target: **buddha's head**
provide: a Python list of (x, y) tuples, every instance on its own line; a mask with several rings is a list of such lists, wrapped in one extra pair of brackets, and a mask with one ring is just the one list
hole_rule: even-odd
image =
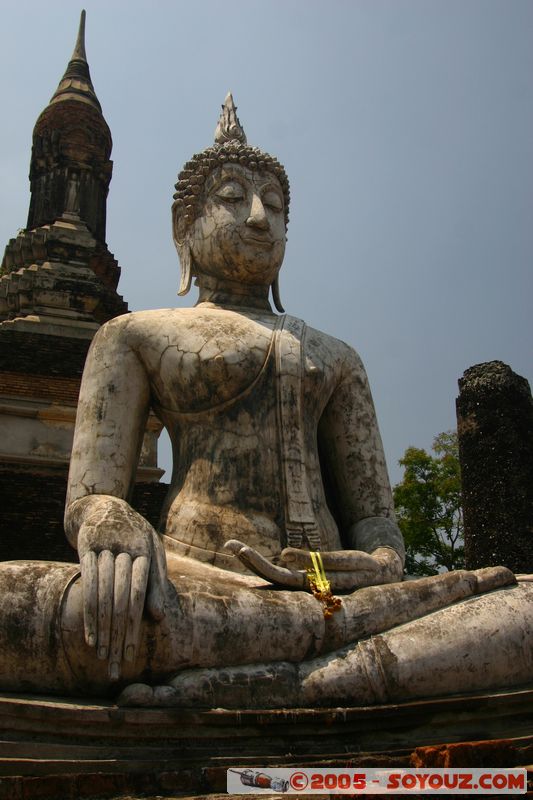
[(179, 294), (185, 294), (189, 290), (192, 277), (230, 282), (242, 287), (272, 287), (275, 305), (281, 312), (277, 279), (284, 255), (289, 202), (289, 184), (284, 168), (275, 158), (247, 144), (245, 135), (237, 117), (232, 95), (228, 93), (215, 134), (215, 145), (191, 157), (179, 175), (172, 210), (174, 239), (179, 255), (182, 274)]

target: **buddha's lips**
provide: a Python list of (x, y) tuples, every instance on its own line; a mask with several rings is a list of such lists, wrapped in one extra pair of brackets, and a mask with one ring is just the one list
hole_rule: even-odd
[(274, 241), (270, 238), (263, 238), (258, 236), (242, 235), (241, 233), (241, 238), (245, 243), (249, 243), (259, 245), (266, 248), (270, 248), (274, 245)]

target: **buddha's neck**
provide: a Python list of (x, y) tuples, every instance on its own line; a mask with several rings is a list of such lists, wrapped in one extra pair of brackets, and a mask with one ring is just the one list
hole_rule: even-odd
[(239, 281), (233, 281), (200, 274), (196, 280), (199, 290), (199, 296), (197, 304), (208, 303), (222, 307), (259, 309), (273, 312), (268, 298), (270, 287), (245, 284)]

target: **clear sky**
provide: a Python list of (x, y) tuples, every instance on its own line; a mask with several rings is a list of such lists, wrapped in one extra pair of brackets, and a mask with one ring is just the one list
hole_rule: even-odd
[[(109, 195), (107, 241), (123, 269), (119, 288), (132, 310), (190, 304), (196, 295), (177, 299), (178, 265), (171, 238), (170, 208), (177, 171), (192, 154), (210, 144), (225, 92), (232, 90), (249, 142), (279, 157), (291, 180), (292, 200), (287, 252), (280, 280), (282, 299), (288, 312), (352, 344), (367, 366), (393, 483), (402, 477), (397, 462), (408, 445), (430, 448), (434, 434), (454, 427), (457, 380), (468, 366), (499, 358), (531, 381), (533, 377), (533, 2), (529, 0), (319, 0), (87, 0), (87, 53), (94, 85), (114, 138), (114, 174)], [(69, 0), (1, 0), (0, 248), (26, 223), (29, 198), (28, 171), (33, 125), (58, 84), (74, 46), (81, 6)]]

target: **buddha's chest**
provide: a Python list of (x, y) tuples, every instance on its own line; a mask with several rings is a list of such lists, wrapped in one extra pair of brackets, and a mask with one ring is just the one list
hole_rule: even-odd
[(189, 309), (175, 323), (159, 333), (157, 346), (145, 354), (152, 379), (152, 388), (157, 404), (167, 410), (186, 414), (212, 410), (235, 399), (251, 390), (258, 383), (273, 355), (275, 342), (276, 318), (270, 315), (250, 317), (226, 310), (210, 309)]

